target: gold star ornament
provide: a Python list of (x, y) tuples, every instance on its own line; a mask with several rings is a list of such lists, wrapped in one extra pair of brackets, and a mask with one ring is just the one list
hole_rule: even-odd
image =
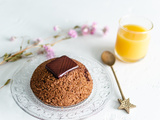
[(128, 99), (123, 99), (125, 100), (118, 99), (120, 103), (120, 105), (118, 109), (124, 109), (128, 114), (130, 112), (130, 108), (135, 108), (136, 106), (130, 103), (129, 97)]

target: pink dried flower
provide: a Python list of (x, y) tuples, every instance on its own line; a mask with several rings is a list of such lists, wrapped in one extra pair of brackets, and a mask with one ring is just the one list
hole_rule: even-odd
[(91, 34), (95, 34), (96, 30), (97, 24), (96, 22), (93, 22), (91, 28), (90, 32)]
[(97, 27), (97, 23), (95, 22), (93, 22), (92, 25), (92, 27)]
[(88, 25), (83, 25), (81, 29), (81, 30), (82, 35), (88, 35), (90, 33), (90, 29), (89, 29)]
[(56, 31), (60, 30), (58, 26), (54, 26), (53, 29), (55, 31)]
[(16, 39), (16, 37), (15, 36), (11, 36), (10, 41), (15, 41)]
[(94, 28), (93, 26), (91, 29), (91, 32), (90, 32), (92, 35), (95, 34), (96, 30), (95, 26)]
[(43, 45), (43, 47), (45, 50), (47, 52), (49, 48), (47, 45)]
[(45, 51), (47, 54), (48, 55), (46, 55), (48, 59), (54, 58), (55, 54), (54, 56), (54, 52), (52, 48), (46, 45), (43, 46), (43, 47)]
[(73, 38), (77, 38), (78, 35), (76, 31), (72, 29), (70, 31), (69, 29), (68, 35)]
[(35, 42), (39, 44), (39, 43), (43, 42), (43, 39), (42, 38), (38, 38), (34, 40)]
[(109, 30), (108, 26), (105, 26), (103, 29), (104, 36), (105, 34), (106, 36)]
[(53, 49), (49, 49), (49, 51), (47, 53), (47, 58), (49, 59), (54, 58), (54, 54)]

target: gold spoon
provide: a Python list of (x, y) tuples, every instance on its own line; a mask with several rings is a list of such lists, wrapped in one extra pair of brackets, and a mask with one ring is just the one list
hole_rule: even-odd
[(129, 98), (127, 99), (125, 99), (125, 97), (120, 86), (120, 84), (118, 80), (114, 70), (113, 67), (114, 64), (116, 60), (115, 56), (110, 52), (108, 51), (104, 51), (101, 56), (102, 61), (106, 64), (110, 66), (114, 75), (115, 78), (120, 92), (122, 99), (123, 100), (119, 99), (118, 100), (120, 103), (120, 107), (119, 105), (118, 109), (124, 109), (128, 114), (130, 112), (130, 108), (132, 108), (137, 107), (135, 105), (131, 104)]

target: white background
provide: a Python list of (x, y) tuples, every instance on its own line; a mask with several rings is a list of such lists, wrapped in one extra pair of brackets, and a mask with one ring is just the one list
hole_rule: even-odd
[[(109, 25), (110, 30), (108, 36), (105, 38), (98, 34), (99, 35), (81, 37), (74, 39), (67, 40), (55, 45), (53, 48), (55, 52), (59, 50), (72, 52), (75, 54), (83, 56), (89, 56), (94, 58), (101, 62), (100, 58), (101, 54), (104, 50), (109, 50), (113, 52), (118, 26), (118, 21), (120, 17), (128, 14), (132, 14), (144, 16), (150, 19), (154, 23), (154, 28), (152, 31), (152, 36), (148, 53), (146, 57), (140, 62), (130, 64), (117, 61), (114, 67), (124, 92), (126, 98), (130, 97), (131, 102), (137, 105), (136, 109), (131, 109), (131, 113), (127, 114), (122, 110), (118, 110), (119, 103), (117, 101), (120, 96), (114, 78), (113, 81), (113, 93), (110, 100), (102, 111), (97, 114), (84, 120), (156, 120), (160, 120), (160, 69), (159, 71), (160, 63), (160, 36), (159, 38), (160, 30), (160, 2), (157, 0), (0, 0), (0, 56), (7, 52), (13, 52), (18, 50), (22, 41), (18, 40), (10, 43), (9, 38), (14, 35), (17, 36), (29, 36), (32, 38), (40, 37), (45, 38), (54, 34), (53, 29), (53, 25), (58, 25), (62, 28), (70, 28), (76, 25), (81, 25), (87, 23), (91, 23), (95, 21), (101, 26)], [(13, 99), (10, 92), (10, 85), (9, 85), (0, 90), (0, 120), (37, 120), (34, 118), (19, 108)], [(0, 66), (0, 86), (4, 84), (7, 79), (11, 78), (16, 69), (26, 60), (21, 60), (14, 63), (10, 63)]]

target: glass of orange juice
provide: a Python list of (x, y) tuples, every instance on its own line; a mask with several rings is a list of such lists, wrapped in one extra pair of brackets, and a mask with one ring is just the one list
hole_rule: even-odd
[(115, 51), (116, 57), (117, 57), (121, 60), (127, 62), (135, 62), (140, 60), (145, 57), (146, 54), (148, 49), (150, 38), (150, 31), (152, 30), (153, 26), (152, 22), (145, 18), (136, 16), (123, 16), (119, 21), (119, 27), (117, 35), (117, 38), (115, 46)]

